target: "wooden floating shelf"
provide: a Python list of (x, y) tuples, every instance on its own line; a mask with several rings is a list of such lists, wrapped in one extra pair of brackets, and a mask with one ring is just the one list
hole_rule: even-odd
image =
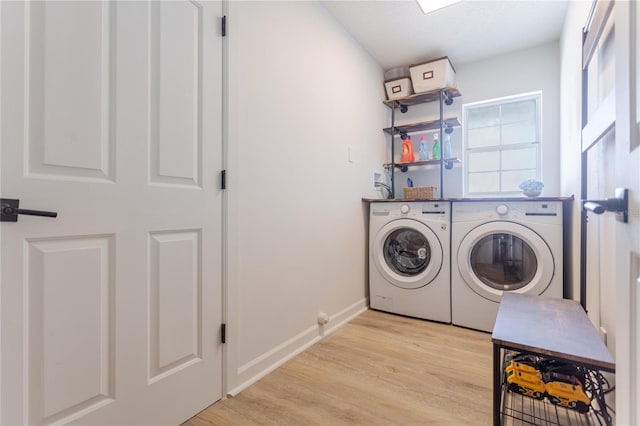
[[(435, 130), (439, 130), (441, 125), (441, 120), (433, 120), (431, 121), (421, 122), (404, 125), (395, 126), (395, 134), (406, 133), (413, 133), (423, 131)], [(447, 128), (448, 127), (459, 127), (461, 124), (457, 117), (450, 118), (446, 118), (443, 120)], [(388, 134), (392, 134), (392, 127), (382, 129)]]
[[(412, 166), (431, 166), (431, 165), (435, 166), (440, 165), (441, 160), (423, 160), (411, 162), (394, 163), (394, 166), (397, 168)], [(450, 163), (457, 164), (462, 163), (460, 159), (456, 157), (452, 157), (450, 158), (446, 158), (442, 161), (445, 163)], [(383, 166), (386, 167), (390, 167), (392, 163), (384, 163)]]
[(396, 99), (383, 101), (384, 104), (391, 108), (392, 108), (395, 102), (397, 106), (411, 106), (429, 102), (439, 101), (442, 92), (446, 92), (449, 98), (462, 96), (457, 87), (447, 87), (447, 88), (411, 95)]

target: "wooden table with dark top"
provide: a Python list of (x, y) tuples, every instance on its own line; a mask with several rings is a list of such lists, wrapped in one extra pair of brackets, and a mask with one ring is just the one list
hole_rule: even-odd
[(501, 358), (501, 349), (507, 349), (566, 361), (595, 370), (610, 372), (615, 372), (615, 362), (594, 326), (579, 303), (572, 300), (551, 298), (510, 292), (503, 294), (500, 304), (492, 336), (493, 348), (493, 425), (500, 425), (501, 411), (501, 379), (502, 375)]

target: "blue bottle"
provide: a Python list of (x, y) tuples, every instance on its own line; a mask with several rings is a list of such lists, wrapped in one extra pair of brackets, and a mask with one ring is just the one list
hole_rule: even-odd
[(419, 152), (420, 160), (429, 160), (429, 145), (427, 140), (425, 136), (421, 136), (419, 146)]
[(443, 155), (445, 159), (452, 158), (452, 154), (450, 136), (448, 133), (445, 137), (445, 141), (443, 149)]

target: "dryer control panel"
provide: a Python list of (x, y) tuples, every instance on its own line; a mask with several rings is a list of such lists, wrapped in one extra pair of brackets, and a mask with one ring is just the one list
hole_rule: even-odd
[(562, 202), (558, 201), (547, 201), (543, 202), (533, 201), (507, 201), (503, 202), (497, 201), (473, 201), (467, 202), (463, 201), (461, 202), (454, 202), (452, 208), (452, 221), (498, 220), (519, 221), (525, 221), (541, 223), (562, 223)]

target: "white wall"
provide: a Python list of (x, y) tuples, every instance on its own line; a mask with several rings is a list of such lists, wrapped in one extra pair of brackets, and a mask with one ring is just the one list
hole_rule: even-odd
[[(381, 102), (384, 98), (383, 71), (317, 2), (233, 2), (228, 2), (228, 124), (227, 153), (228, 184), (227, 303), (226, 389), (233, 395), (362, 310), (367, 307), (367, 206), (360, 203), (361, 196), (378, 196), (372, 187), (373, 174), (387, 158), (389, 140), (380, 129), (389, 126), (390, 112)], [(559, 66), (558, 43), (549, 44), (473, 63), (457, 65), (457, 83), (463, 94), (448, 111), (461, 117), (463, 103), (539, 90), (543, 90), (543, 178), (546, 184), (545, 195), (559, 195)], [(445, 197), (462, 195), (461, 167), (446, 172)], [(407, 121), (423, 120), (425, 114), (437, 114), (436, 104), (413, 108), (403, 119)], [(429, 174), (437, 178), (436, 170), (418, 173), (415, 185), (431, 184)], [(324, 330), (316, 325), (317, 312), (326, 311), (332, 319)], [(461, 131), (457, 128), (452, 137), (454, 155), (461, 156)], [(347, 161), (350, 146), (354, 162)], [(417, 148), (418, 135), (413, 138)]]
[[(456, 70), (456, 85), (462, 94), (461, 98), (455, 98), (453, 106), (445, 107), (445, 117), (456, 116), (462, 121), (462, 108), (463, 104), (542, 90), (542, 179), (545, 184), (543, 195), (550, 196), (570, 195), (574, 192), (562, 192), (560, 186), (560, 108), (560, 66), (558, 41), (470, 63), (453, 64)], [(407, 177), (412, 177), (416, 186), (425, 185), (439, 186), (438, 170), (423, 170), (400, 175), (395, 187), (400, 195)], [(451, 170), (445, 170), (444, 185), (444, 197), (462, 197), (463, 177), (462, 167), (458, 165)], [(399, 124), (414, 121), (423, 121), (437, 118), (440, 109), (437, 104), (412, 107), (406, 115), (400, 114)], [(453, 155), (462, 158), (462, 128), (456, 128), (451, 136)], [(415, 151), (417, 152), (420, 134), (412, 136)], [(399, 150), (396, 158), (401, 158)]]
[[(367, 231), (368, 207), (361, 202), (362, 196), (375, 196), (372, 171), (379, 170), (384, 159), (385, 139), (380, 129), (387, 123), (382, 70), (336, 22), (322, 6), (315, 2), (233, 2), (228, 3), (229, 111), (228, 146), (228, 301), (227, 390), (236, 393), (367, 306)], [(323, 331), (315, 321), (319, 311), (327, 312), (332, 319)], [(353, 163), (348, 161), (348, 146), (352, 148)]]

